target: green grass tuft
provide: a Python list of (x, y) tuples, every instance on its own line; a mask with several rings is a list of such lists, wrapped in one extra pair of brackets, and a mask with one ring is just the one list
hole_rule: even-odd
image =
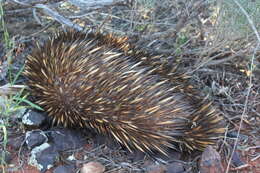
[[(0, 172), (6, 173), (5, 168), (6, 165), (5, 160), (5, 156), (8, 139), (8, 128), (11, 128), (10, 119), (10, 117), (16, 115), (21, 116), (27, 108), (34, 108), (39, 110), (43, 110), (42, 108), (34, 104), (27, 99), (28, 95), (29, 94), (24, 94), (24, 89), (21, 89), (20, 91), (12, 95), (0, 95), (0, 136), (2, 136), (2, 140), (0, 144)], [(24, 68), (24, 66), (15, 74), (14, 75), (12, 64), (13, 55), (12, 54), (14, 47), (14, 42), (11, 38), (8, 32), (5, 24), (4, 15), (4, 11), (2, 1), (0, 0), (0, 28), (3, 32), (2, 39), (2, 43), (4, 46), (6, 54), (8, 65), (8, 74), (10, 86), (11, 87), (16, 84), (17, 80), (21, 75)]]

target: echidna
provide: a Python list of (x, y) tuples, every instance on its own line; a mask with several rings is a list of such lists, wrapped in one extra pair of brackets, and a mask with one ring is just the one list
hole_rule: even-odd
[(144, 152), (152, 152), (155, 150), (165, 154), (167, 148), (176, 148), (176, 145), (183, 149), (194, 150), (202, 150), (208, 145), (214, 144), (218, 138), (222, 136), (224, 132), (224, 127), (218, 112), (207, 100), (199, 97), (196, 90), (186, 83), (182, 75), (175, 77), (172, 73), (164, 72), (159, 63), (155, 62), (157, 57), (151, 57), (146, 53), (142, 53), (126, 42), (126, 38), (118, 38), (111, 35), (103, 35), (99, 33), (88, 33), (71, 30), (57, 32), (52, 38), (50, 38), (42, 45), (37, 44), (37, 46), (27, 58), (24, 75), (27, 77), (29, 87), (38, 104), (53, 118), (53, 122), (67, 126), (78, 126), (92, 128), (103, 134), (110, 135), (130, 150), (134, 149), (138, 149)]

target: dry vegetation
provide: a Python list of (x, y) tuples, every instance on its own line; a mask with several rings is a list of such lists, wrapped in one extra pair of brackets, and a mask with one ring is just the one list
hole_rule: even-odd
[[(31, 50), (34, 40), (43, 39), (51, 32), (65, 25), (77, 28), (90, 28), (112, 33), (129, 36), (131, 42), (154, 54), (165, 54), (165, 63), (178, 63), (179, 69), (191, 75), (194, 83), (199, 86), (204, 93), (208, 95), (220, 109), (227, 123), (228, 130), (225, 137), (219, 144), (219, 151), (223, 158), (226, 171), (259, 171), (260, 157), (260, 98), (259, 94), (260, 82), (260, 1), (248, 0), (171, 0), (151, 0), (121, 1), (103, 6), (97, 5), (90, 8), (80, 8), (75, 4), (59, 0), (24, 1), (22, 4), (15, 0), (7, 0), (3, 4), (5, 19), (2, 24), (1, 33), (8, 41), (2, 39), (0, 46), (0, 60), (1, 86), (8, 82), (11, 76), (18, 72), (23, 63), (25, 55)], [(126, 172), (141, 170), (139, 164), (126, 162), (123, 166), (120, 153), (116, 152), (116, 156), (109, 157), (100, 150), (93, 151), (97, 155), (90, 157), (91, 153), (87, 153), (91, 159), (103, 160), (107, 167), (116, 170), (122, 170)], [(10, 124), (6, 124), (2, 111), (6, 106), (0, 103), (0, 150), (5, 147), (4, 137), (5, 129), (10, 136), (14, 131)], [(240, 152), (244, 164), (237, 167), (231, 164), (231, 156), (236, 152)], [(190, 164), (198, 158), (194, 158), (186, 165), (193, 165), (192, 170), (196, 170), (196, 164)], [(12, 64), (12, 74), (8, 75), (8, 70)], [(10, 37), (6, 36), (8, 32)], [(13, 41), (9, 43), (8, 39)], [(116, 160), (112, 158), (121, 158)]]

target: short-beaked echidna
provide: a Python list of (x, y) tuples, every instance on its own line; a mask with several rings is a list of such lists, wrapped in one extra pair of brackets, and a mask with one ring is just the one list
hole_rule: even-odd
[(27, 84), (31, 90), (32, 94), (36, 99), (36, 103), (40, 105), (45, 110), (55, 123), (63, 124), (65, 126), (85, 127), (92, 128), (103, 134), (110, 135), (130, 150), (134, 148), (146, 152), (152, 152), (154, 149), (165, 154), (166, 148), (176, 148), (176, 143), (181, 149), (196, 150), (202, 150), (208, 145), (214, 144), (219, 137), (222, 136), (225, 130), (218, 112), (212, 107), (210, 102), (206, 99), (201, 98), (197, 95), (197, 91), (187, 84), (181, 75), (176, 78), (167, 72), (165, 77), (163, 77), (163, 70), (158, 68), (162, 65), (156, 65), (157, 62), (153, 62), (154, 57), (149, 57), (149, 54), (140, 53), (128, 43), (126, 42), (126, 38), (118, 38), (111, 35), (103, 35), (99, 33), (88, 33), (71, 30), (57, 32), (54, 36), (50, 38), (42, 45), (38, 44), (33, 50), (26, 60), (25, 70), (24, 74), (28, 80)]

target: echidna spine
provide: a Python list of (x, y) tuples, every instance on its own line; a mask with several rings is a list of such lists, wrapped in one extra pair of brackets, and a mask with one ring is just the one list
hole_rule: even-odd
[(74, 126), (89, 127), (94, 129), (101, 133), (110, 135), (130, 150), (134, 148), (138, 149), (144, 152), (150, 152), (155, 149), (165, 154), (165, 148), (176, 148), (175, 144), (179, 144), (180, 147), (190, 150), (198, 149), (203, 150), (207, 145), (214, 144), (217, 139), (224, 133), (224, 128), (219, 114), (206, 99), (201, 99), (196, 95), (197, 91), (185, 83), (185, 79), (180, 76), (177, 79), (168, 74), (168, 77), (162, 77), (161, 72), (154, 66), (145, 65), (140, 59), (136, 61), (136, 56), (141, 56), (141, 54), (131, 52), (130, 45), (123, 40), (117, 39), (110, 35), (106, 36), (99, 34), (69, 31), (65, 32), (61, 32), (33, 50), (32, 54), (28, 56), (24, 73), (28, 80), (28, 84), (39, 105), (53, 118), (53, 121), (67, 126)]

